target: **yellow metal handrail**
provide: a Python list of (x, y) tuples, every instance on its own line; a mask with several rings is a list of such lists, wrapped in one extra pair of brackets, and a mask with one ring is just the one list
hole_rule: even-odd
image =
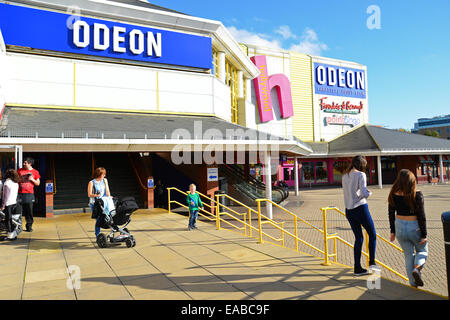
[[(252, 208), (225, 194), (216, 195), (216, 200), (199, 193), (202, 196), (212, 200), (210, 208), (216, 213), (212, 213), (202, 209), (199, 210), (199, 214), (211, 221), (215, 221), (217, 230), (221, 230), (221, 222), (222, 222), (240, 231), (244, 231), (245, 236), (252, 238), (252, 230), (257, 231), (258, 235), (259, 243), (263, 243), (263, 236), (281, 244), (270, 242), (272, 244), (287, 248), (285, 245), (285, 235), (289, 236), (295, 239), (295, 250), (299, 252), (299, 244), (303, 244), (323, 255), (324, 259), (323, 265), (330, 265), (329, 259), (333, 258), (334, 262), (338, 261), (337, 242), (338, 241), (354, 249), (353, 245), (336, 234), (328, 234), (327, 227), (327, 212), (331, 210), (336, 211), (345, 217), (345, 213), (335, 207), (331, 207), (321, 208), (323, 220), (323, 230), (317, 227), (274, 202), (268, 199), (257, 199), (257, 211)], [(262, 214), (261, 207), (262, 202), (270, 203), (280, 209), (294, 218), (294, 224), (295, 232), (293, 233), (285, 229), (285, 222), (277, 222)], [(324, 250), (322, 250), (302, 239), (298, 234), (298, 222), (301, 222), (319, 232), (323, 235)], [(172, 190), (187, 196), (189, 194), (174, 187), (168, 188), (168, 210), (171, 214), (171, 204), (176, 204), (189, 210), (188, 206), (170, 198)], [(221, 197), (230, 199), (240, 207), (244, 208), (248, 212), (241, 213), (219, 202)], [(263, 231), (263, 225), (270, 225), (281, 232), (281, 237), (277, 238)], [(403, 279), (408, 281), (408, 278), (378, 260), (374, 260), (377, 264), (393, 273)], [(381, 239), (398, 251), (403, 252), (402, 249), (381, 236), (377, 234), (377, 237)], [(257, 214), (258, 218), (258, 227), (252, 226), (251, 213)], [(229, 217), (243, 225), (239, 227), (222, 218), (223, 215)], [(366, 238), (366, 252), (362, 251), (360, 252), (369, 259), (367, 236)], [(333, 240), (333, 245), (334, 253), (330, 253), (328, 244), (329, 240)], [(235, 216), (243, 216), (243, 220)], [(227, 210), (221, 213), (221, 209)], [(215, 204), (215, 209), (212, 205)]]
[[(332, 256), (328, 254), (328, 240), (334, 239), (335, 252), (336, 256), (334, 256), (336, 261), (337, 257), (336, 244), (336, 240), (338, 240), (344, 244), (354, 249), (354, 246), (340, 237), (336, 235), (327, 235), (327, 212), (331, 210), (331, 211), (335, 211), (344, 216), (347, 216), (343, 211), (335, 207), (326, 207), (321, 209), (323, 215), (324, 237), (324, 260), (323, 265), (329, 265), (329, 257)], [(408, 281), (408, 278), (397, 271), (376, 259), (375, 258), (375, 262), (384, 268), (405, 280)], [(403, 250), (399, 247), (378, 234), (376, 234), (377, 238), (381, 239), (387, 243), (392, 247), (397, 250), (403, 253)], [(368, 242), (368, 236), (366, 230), (366, 252), (362, 251), (361, 253), (367, 258), (367, 265), (369, 265)]]

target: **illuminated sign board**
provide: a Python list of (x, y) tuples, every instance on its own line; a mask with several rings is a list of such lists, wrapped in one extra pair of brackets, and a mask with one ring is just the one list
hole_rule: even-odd
[(212, 47), (211, 38), (200, 36), (104, 20), (77, 16), (61, 13), (2, 3), (0, 7), (0, 28), (6, 45), (32, 49), (85, 55), (143, 62), (206, 69), (212, 69)]

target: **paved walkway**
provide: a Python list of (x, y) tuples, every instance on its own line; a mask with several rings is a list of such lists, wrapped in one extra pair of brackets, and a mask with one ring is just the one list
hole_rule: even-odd
[[(137, 247), (128, 249), (124, 244), (104, 249), (98, 249), (93, 235), (94, 221), (86, 214), (60, 216), (50, 219), (36, 219), (33, 233), (22, 233), (16, 242), (0, 242), (0, 299), (163, 299), (228, 300), (251, 299), (409, 299), (441, 299), (437, 296), (383, 279), (381, 281), (381, 289), (367, 290), (365, 278), (353, 278), (350, 269), (339, 266), (324, 267), (317, 258), (267, 244), (257, 244), (255, 239), (250, 239), (228, 230), (217, 231), (212, 223), (198, 222), (199, 230), (188, 232), (186, 228), (186, 217), (176, 214), (170, 214), (160, 211), (140, 211), (133, 215), (133, 221), (129, 228), (136, 237)], [(80, 288), (67, 289), (68, 275), (66, 270), (70, 265), (79, 267), (81, 279)]]
[[(450, 210), (450, 185), (421, 185), (417, 188), (424, 193), (429, 245), (429, 255), (426, 266), (423, 272), (424, 289), (446, 296), (448, 295), (443, 234), (441, 218), (442, 212)], [(309, 188), (301, 189), (299, 197), (295, 197), (292, 192), (285, 205), (286, 208), (322, 229), (322, 214), (319, 208), (329, 206), (334, 206), (344, 209), (344, 200), (341, 188), (329, 187), (327, 188)], [(369, 207), (378, 233), (389, 240), (390, 231), (388, 217), (387, 200), (391, 186), (386, 186), (381, 190), (376, 186), (368, 186), (373, 193), (369, 200)], [(402, 253), (393, 249), (385, 243), (380, 240), (377, 243), (377, 259), (386, 263), (402, 274), (406, 274), (404, 258)], [(343, 238), (353, 244), (354, 237), (346, 218), (335, 212), (329, 212), (328, 217), (328, 233), (337, 233)], [(323, 239), (322, 235), (303, 225), (298, 229), (302, 238), (323, 249)], [(353, 249), (343, 245), (338, 245), (340, 255), (338, 261), (349, 266), (353, 266)], [(407, 282), (387, 271), (383, 270), (382, 276), (407, 284)], [(286, 214), (274, 209), (274, 216), (276, 220), (286, 220)], [(305, 246), (301, 246), (300, 250), (312, 254), (318, 254)], [(286, 243), (292, 247), (295, 245), (292, 239), (286, 238)], [(396, 239), (395, 244), (400, 245)], [(289, 228), (289, 221), (286, 226)], [(364, 262), (364, 256), (361, 261)]]

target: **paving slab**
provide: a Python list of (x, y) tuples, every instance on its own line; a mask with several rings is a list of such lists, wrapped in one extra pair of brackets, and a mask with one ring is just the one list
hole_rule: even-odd
[[(23, 235), (18, 241), (0, 244), (0, 282), (4, 283), (0, 291), (0, 299), (55, 300), (152, 299), (236, 300), (259, 299), (351, 300), (362, 299), (440, 299), (440, 297), (382, 278), (380, 289), (372, 290), (367, 289), (367, 278), (354, 278), (350, 268), (339, 265), (323, 266), (317, 257), (272, 245), (268, 243), (258, 244), (257, 239), (226, 230), (216, 230), (215, 223), (198, 221), (199, 230), (185, 231), (186, 217), (176, 214), (154, 214), (147, 209), (134, 213), (129, 228), (137, 240), (137, 247), (127, 248), (124, 244), (101, 249), (97, 246), (93, 232), (95, 222), (86, 214), (58, 216), (48, 219), (36, 218), (35, 232)], [(80, 287), (74, 289), (67, 284), (76, 279), (77, 274), (68, 275), (67, 266), (79, 266)]]

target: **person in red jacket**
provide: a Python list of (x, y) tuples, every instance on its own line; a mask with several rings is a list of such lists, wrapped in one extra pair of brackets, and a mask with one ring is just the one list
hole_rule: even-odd
[(18, 202), (18, 213), (22, 213), (26, 220), (26, 232), (33, 232), (32, 226), (33, 222), (33, 203), (35, 202), (34, 191), (34, 187), (40, 185), (40, 176), (39, 172), (32, 167), (35, 161), (31, 158), (27, 157), (23, 162), (23, 167), (18, 170), (18, 173), (20, 177), (19, 187)]

